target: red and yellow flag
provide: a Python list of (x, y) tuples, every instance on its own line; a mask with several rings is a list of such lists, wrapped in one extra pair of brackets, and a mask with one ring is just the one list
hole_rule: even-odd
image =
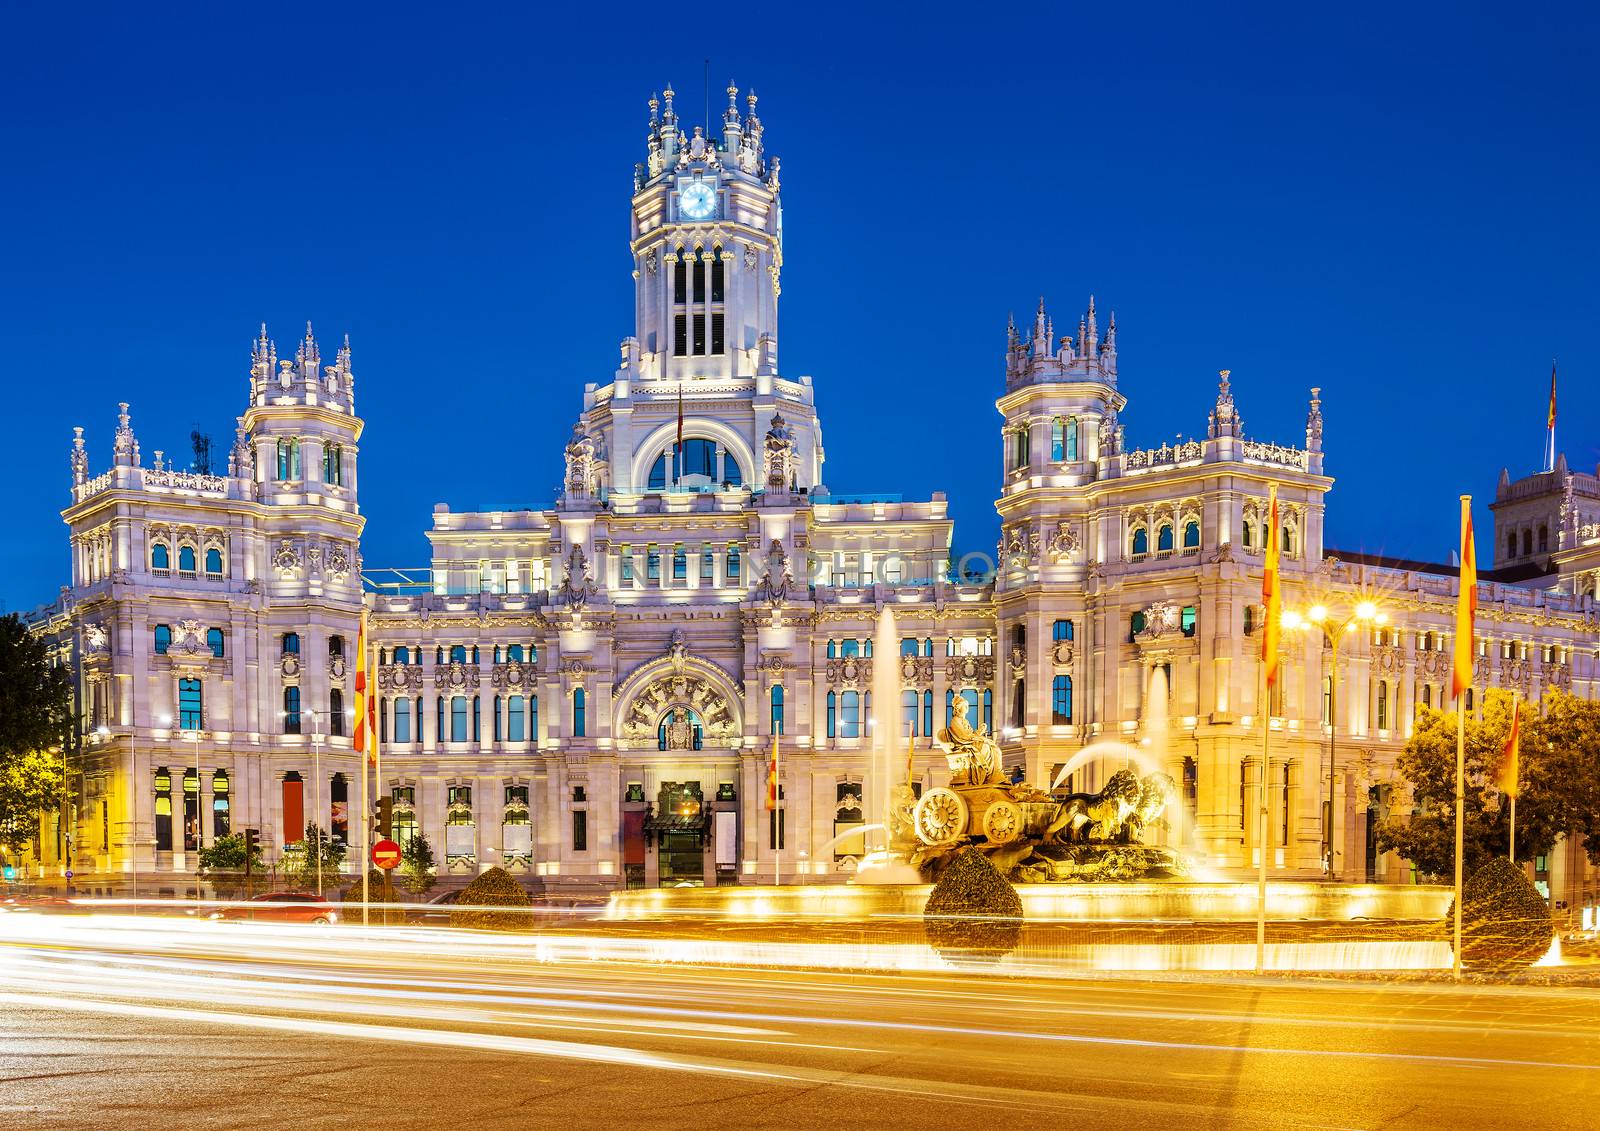
[(1269, 688), (1275, 683), (1279, 662), (1279, 644), (1281, 632), (1281, 590), (1279, 576), (1279, 561), (1281, 538), (1278, 513), (1277, 487), (1274, 483), (1269, 489), (1269, 513), (1265, 542), (1264, 574), (1262, 591), (1265, 614), (1262, 637), (1262, 659), (1265, 666), (1266, 682)]
[(765, 804), (766, 810), (775, 810), (779, 809), (780, 789), (779, 736), (775, 729), (773, 736), (773, 743), (771, 757), (769, 762), (767, 782), (767, 794)]
[(1547, 428), (1553, 429), (1556, 423), (1557, 403), (1556, 362), (1553, 358), (1552, 365), (1550, 392), (1547, 421)]
[(1519, 795), (1520, 727), (1520, 697), (1514, 701), (1510, 730), (1503, 749), (1497, 785), (1502, 795), (1513, 798)]
[(1462, 495), (1461, 500), (1461, 526), (1460, 575), (1456, 616), (1452, 684), (1453, 696), (1459, 698), (1470, 685), (1474, 663), (1473, 644), (1477, 598), (1477, 575), (1475, 561), (1475, 547), (1471, 511), (1471, 496)]
[(353, 749), (358, 752), (367, 752), (369, 765), (376, 765), (377, 745), (374, 723), (376, 700), (369, 692), (368, 679), (367, 613), (363, 611), (361, 615), (357, 644), (357, 656), (355, 678), (355, 715), (353, 735)]

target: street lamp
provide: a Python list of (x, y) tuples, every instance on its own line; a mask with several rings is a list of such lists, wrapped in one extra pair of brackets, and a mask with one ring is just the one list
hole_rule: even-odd
[(1374, 600), (1363, 598), (1352, 605), (1334, 610), (1324, 603), (1313, 604), (1303, 614), (1294, 610), (1286, 610), (1283, 615), (1282, 626), (1292, 630), (1320, 629), (1331, 654), (1328, 682), (1328, 751), (1326, 789), (1322, 818), (1325, 877), (1329, 883), (1333, 881), (1333, 817), (1335, 778), (1335, 750), (1337, 715), (1338, 662), (1341, 645), (1348, 635), (1363, 626), (1382, 626), (1389, 619)]
[[(183, 740), (192, 742), (194, 746), (194, 763), (196, 774), (194, 837), (195, 851), (195, 896), (197, 912), (202, 896), (200, 864), (200, 852), (203, 847), (203, 834), (204, 816), (202, 812), (202, 774), (200, 741), (201, 735), (197, 725), (194, 729), (182, 727), (180, 718), (178, 733)], [(170, 732), (173, 725), (173, 716), (164, 713), (159, 720)], [(195, 722), (199, 724), (201, 720), (197, 718)]]

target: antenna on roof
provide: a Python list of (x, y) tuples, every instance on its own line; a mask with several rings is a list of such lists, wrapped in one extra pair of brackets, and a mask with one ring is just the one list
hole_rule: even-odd
[(709, 58), (705, 58), (703, 69), (703, 110), (706, 135), (709, 139), (711, 133), (710, 129), (709, 108)]

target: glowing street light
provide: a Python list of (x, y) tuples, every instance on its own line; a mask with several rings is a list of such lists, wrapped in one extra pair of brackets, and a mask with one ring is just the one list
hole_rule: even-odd
[(1323, 851), (1326, 880), (1333, 881), (1333, 815), (1335, 780), (1335, 754), (1339, 649), (1347, 636), (1363, 626), (1381, 626), (1387, 623), (1388, 617), (1373, 599), (1362, 599), (1352, 606), (1335, 612), (1325, 603), (1312, 604), (1303, 615), (1295, 610), (1284, 610), (1280, 624), (1287, 630), (1319, 628), (1331, 652), (1328, 690), (1328, 727), (1329, 739), (1325, 801), (1323, 807)]

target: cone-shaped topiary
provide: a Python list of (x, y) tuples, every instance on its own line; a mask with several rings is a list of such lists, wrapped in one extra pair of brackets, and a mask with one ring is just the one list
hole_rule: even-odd
[(1016, 890), (981, 852), (966, 846), (950, 860), (929, 897), (924, 912), (924, 928), (928, 943), (947, 959), (970, 957), (997, 958), (1015, 949), (1020, 940), (1023, 908)]
[(451, 919), (451, 926), (491, 930), (527, 930), (533, 925), (532, 916), (514, 911), (492, 910), (488, 908), (529, 907), (531, 902), (525, 890), (504, 868), (493, 867), (476, 878), (461, 892)]
[[(1504, 858), (1495, 858), (1476, 872), (1463, 884), (1462, 919), (1462, 965), (1475, 970), (1510, 970), (1529, 966), (1545, 955), (1555, 934), (1550, 909), (1521, 868)], [(1454, 902), (1446, 914), (1446, 931), (1453, 934)]]

